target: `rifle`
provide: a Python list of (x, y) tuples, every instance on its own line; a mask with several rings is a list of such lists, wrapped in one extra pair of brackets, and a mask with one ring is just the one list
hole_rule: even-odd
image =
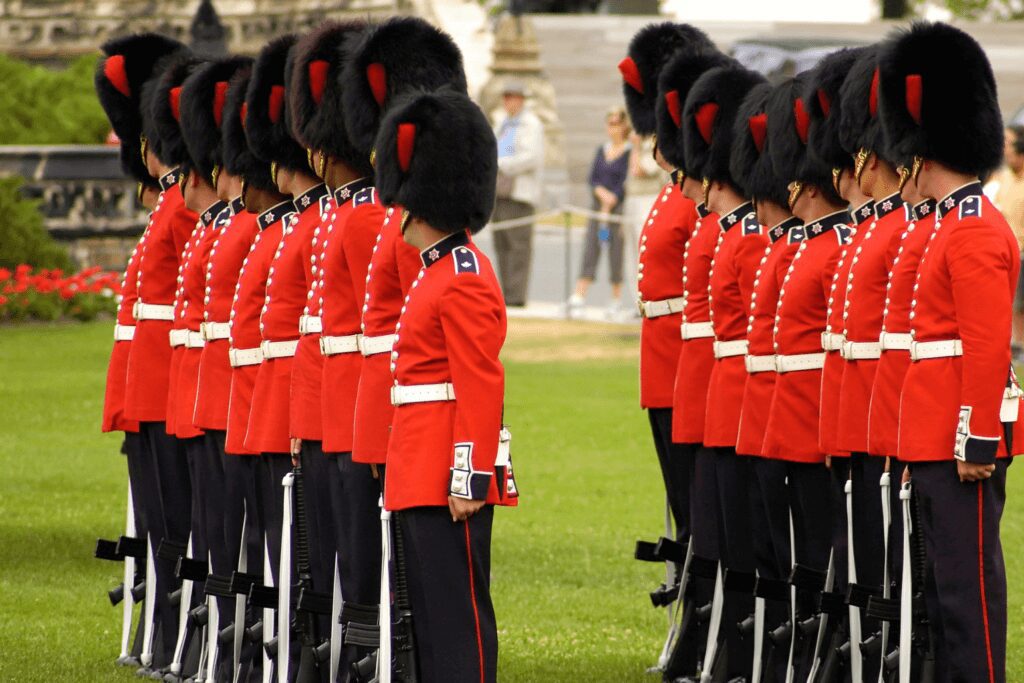
[[(314, 592), (312, 577), (303, 477), (301, 466), (295, 466), (292, 475), (296, 512), (294, 520), (296, 535), (296, 563), (299, 597), (296, 610), (295, 627), (301, 647), (297, 683), (314, 683), (320, 680), (320, 661), (316, 653), (320, 640), (318, 636), (317, 616), (324, 608), (322, 595)], [(326, 611), (330, 613), (330, 596), (326, 597)]]
[(131, 652), (131, 630), (134, 603), (139, 600), (140, 590), (144, 590), (144, 581), (137, 582), (136, 571), (137, 560), (141, 567), (145, 566), (146, 553), (144, 539), (135, 538), (136, 530), (132, 492), (129, 484), (127, 495), (127, 506), (125, 536), (121, 537), (125, 542), (123, 548), (121, 541), (98, 539), (95, 551), (95, 558), (113, 561), (120, 561), (124, 562), (123, 583), (108, 592), (108, 596), (113, 606), (122, 603), (122, 626), (120, 652), (116, 664), (123, 666), (137, 666), (139, 661)]

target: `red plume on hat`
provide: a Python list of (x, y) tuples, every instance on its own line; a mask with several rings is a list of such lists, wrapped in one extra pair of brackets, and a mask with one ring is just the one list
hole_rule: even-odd
[(238, 72), (251, 67), (252, 59), (247, 57), (234, 56), (212, 61), (200, 67), (186, 79), (181, 88), (180, 101), (180, 123), (191, 158), (202, 177), (212, 180), (214, 169), (225, 166), (224, 154), (223, 130), (230, 81)]
[(732, 147), (730, 152), (729, 165), (733, 180), (744, 196), (760, 200), (768, 200), (785, 207), (788, 195), (785, 182), (775, 175), (769, 152), (767, 100), (772, 88), (768, 83), (760, 83), (752, 88), (743, 99), (735, 118)]
[(270, 41), (261, 51), (255, 61), (246, 96), (247, 110), (245, 130), (251, 148), (258, 157), (269, 163), (273, 162), (284, 168), (309, 172), (306, 149), (294, 138), (284, 107), (286, 92), (285, 84), (289, 68), (289, 55), (298, 40), (296, 35), (285, 35)]

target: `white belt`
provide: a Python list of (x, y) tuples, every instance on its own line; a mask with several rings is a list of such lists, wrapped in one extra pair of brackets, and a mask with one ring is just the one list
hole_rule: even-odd
[(134, 337), (135, 329), (135, 325), (127, 325), (115, 324), (114, 331), (114, 341), (131, 341)]
[(879, 338), (879, 343), (883, 351), (890, 350), (904, 350), (909, 351), (913, 341), (911, 333), (891, 333), (882, 331)]
[(174, 329), (169, 332), (170, 345), (172, 348), (176, 347), (183, 346), (187, 343), (189, 330), (185, 329)]
[(299, 321), (299, 330), (300, 334), (307, 334), (322, 333), (322, 318), (319, 316), (301, 315)]
[(230, 363), (233, 368), (238, 367), (256, 365), (260, 364), (263, 359), (262, 349), (259, 346), (254, 348), (241, 349), (229, 348), (229, 355)]
[(283, 341), (279, 342), (269, 341), (263, 341), (260, 347), (264, 359), (271, 359), (287, 357), (291, 357), (295, 355), (298, 344), (297, 340), (291, 341)]
[(230, 322), (203, 322), (200, 326), (200, 331), (205, 341), (211, 341), (225, 339), (229, 338), (230, 334)]
[(140, 301), (136, 301), (133, 307), (133, 316), (137, 321), (148, 320), (154, 320), (173, 321), (173, 305), (146, 304)]
[(748, 373), (753, 374), (763, 372), (776, 372), (776, 355), (771, 355), (755, 356), (747, 355), (745, 358), (745, 366)]
[(394, 344), (396, 338), (395, 334), (383, 335), (370, 337), (360, 335), (359, 344), (359, 349), (363, 356), (368, 356), (390, 352)]
[(821, 332), (821, 343), (823, 351), (842, 351), (845, 340), (846, 342), (845, 334), (828, 332)]
[(681, 324), (681, 339), (686, 340), (714, 337), (714, 332), (712, 322), (690, 323), (685, 322)]
[(825, 353), (809, 353), (806, 354), (780, 355), (776, 356), (776, 372), (781, 373), (786, 373), (790, 372), (822, 369), (824, 367)]
[(188, 330), (185, 338), (185, 347), (189, 349), (202, 348), (205, 346), (205, 341), (201, 332)]
[(713, 346), (715, 358), (718, 359), (746, 355), (749, 345), (748, 340), (721, 341), (715, 341)]
[(685, 300), (682, 296), (667, 299), (654, 301), (639, 301), (638, 304), (641, 316), (647, 318), (655, 318), (681, 312), (684, 306)]
[(844, 359), (853, 360), (880, 359), (882, 347), (879, 342), (854, 342), (848, 341), (844, 343), (841, 354)]
[(452, 383), (440, 383), (438, 384), (410, 385), (395, 385), (391, 387), (391, 401), (393, 406), (400, 406), (405, 404), (442, 401), (450, 401), (455, 399), (454, 387)]
[(957, 357), (963, 355), (963, 347), (961, 339), (949, 340), (923, 342), (911, 342), (910, 349), (911, 360), (915, 362), (922, 360), (950, 357)]
[(322, 336), (320, 339), (320, 348), (322, 356), (330, 356), (340, 354), (359, 353), (359, 340), (362, 335), (356, 334), (352, 335), (338, 336)]

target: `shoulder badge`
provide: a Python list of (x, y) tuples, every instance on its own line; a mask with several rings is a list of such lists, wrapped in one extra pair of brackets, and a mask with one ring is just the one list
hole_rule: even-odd
[(475, 253), (467, 247), (457, 247), (452, 252), (455, 269), (456, 274), (469, 273), (479, 274), (480, 271), (478, 259)]
[(804, 225), (798, 225), (800, 226), (795, 226), (789, 230), (788, 238), (787, 239), (789, 244), (794, 244), (802, 242), (806, 239), (806, 230)]
[(982, 204), (981, 197), (977, 195), (973, 195), (965, 198), (960, 203), (958, 208), (960, 220), (966, 217), (982, 217)]
[(353, 209), (363, 204), (375, 202), (375, 187), (366, 187), (356, 193), (353, 198), (352, 203)]
[(755, 213), (751, 212), (744, 217), (742, 225), (743, 229), (743, 234), (745, 235), (762, 234), (762, 227), (757, 218)]
[(847, 225), (842, 224), (834, 227), (834, 229), (842, 246), (850, 243), (853, 233), (853, 229)]
[(329, 214), (332, 208), (332, 195), (328, 192), (319, 199), (319, 208), (321, 219), (322, 221)]

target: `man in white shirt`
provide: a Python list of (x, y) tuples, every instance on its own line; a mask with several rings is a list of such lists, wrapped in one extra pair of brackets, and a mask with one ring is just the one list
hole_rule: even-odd
[[(543, 125), (536, 115), (526, 109), (526, 90), (520, 82), (507, 82), (503, 91), (504, 116), (500, 118), (494, 129), (498, 147), (498, 164), (497, 199), (492, 220), (496, 222), (523, 219), (533, 216), (541, 199), (541, 174), (544, 158), (544, 140)], [(524, 306), (526, 302), (532, 254), (533, 220), (525, 221), (520, 225), (494, 231), (494, 239), (499, 277), (507, 306)]]

